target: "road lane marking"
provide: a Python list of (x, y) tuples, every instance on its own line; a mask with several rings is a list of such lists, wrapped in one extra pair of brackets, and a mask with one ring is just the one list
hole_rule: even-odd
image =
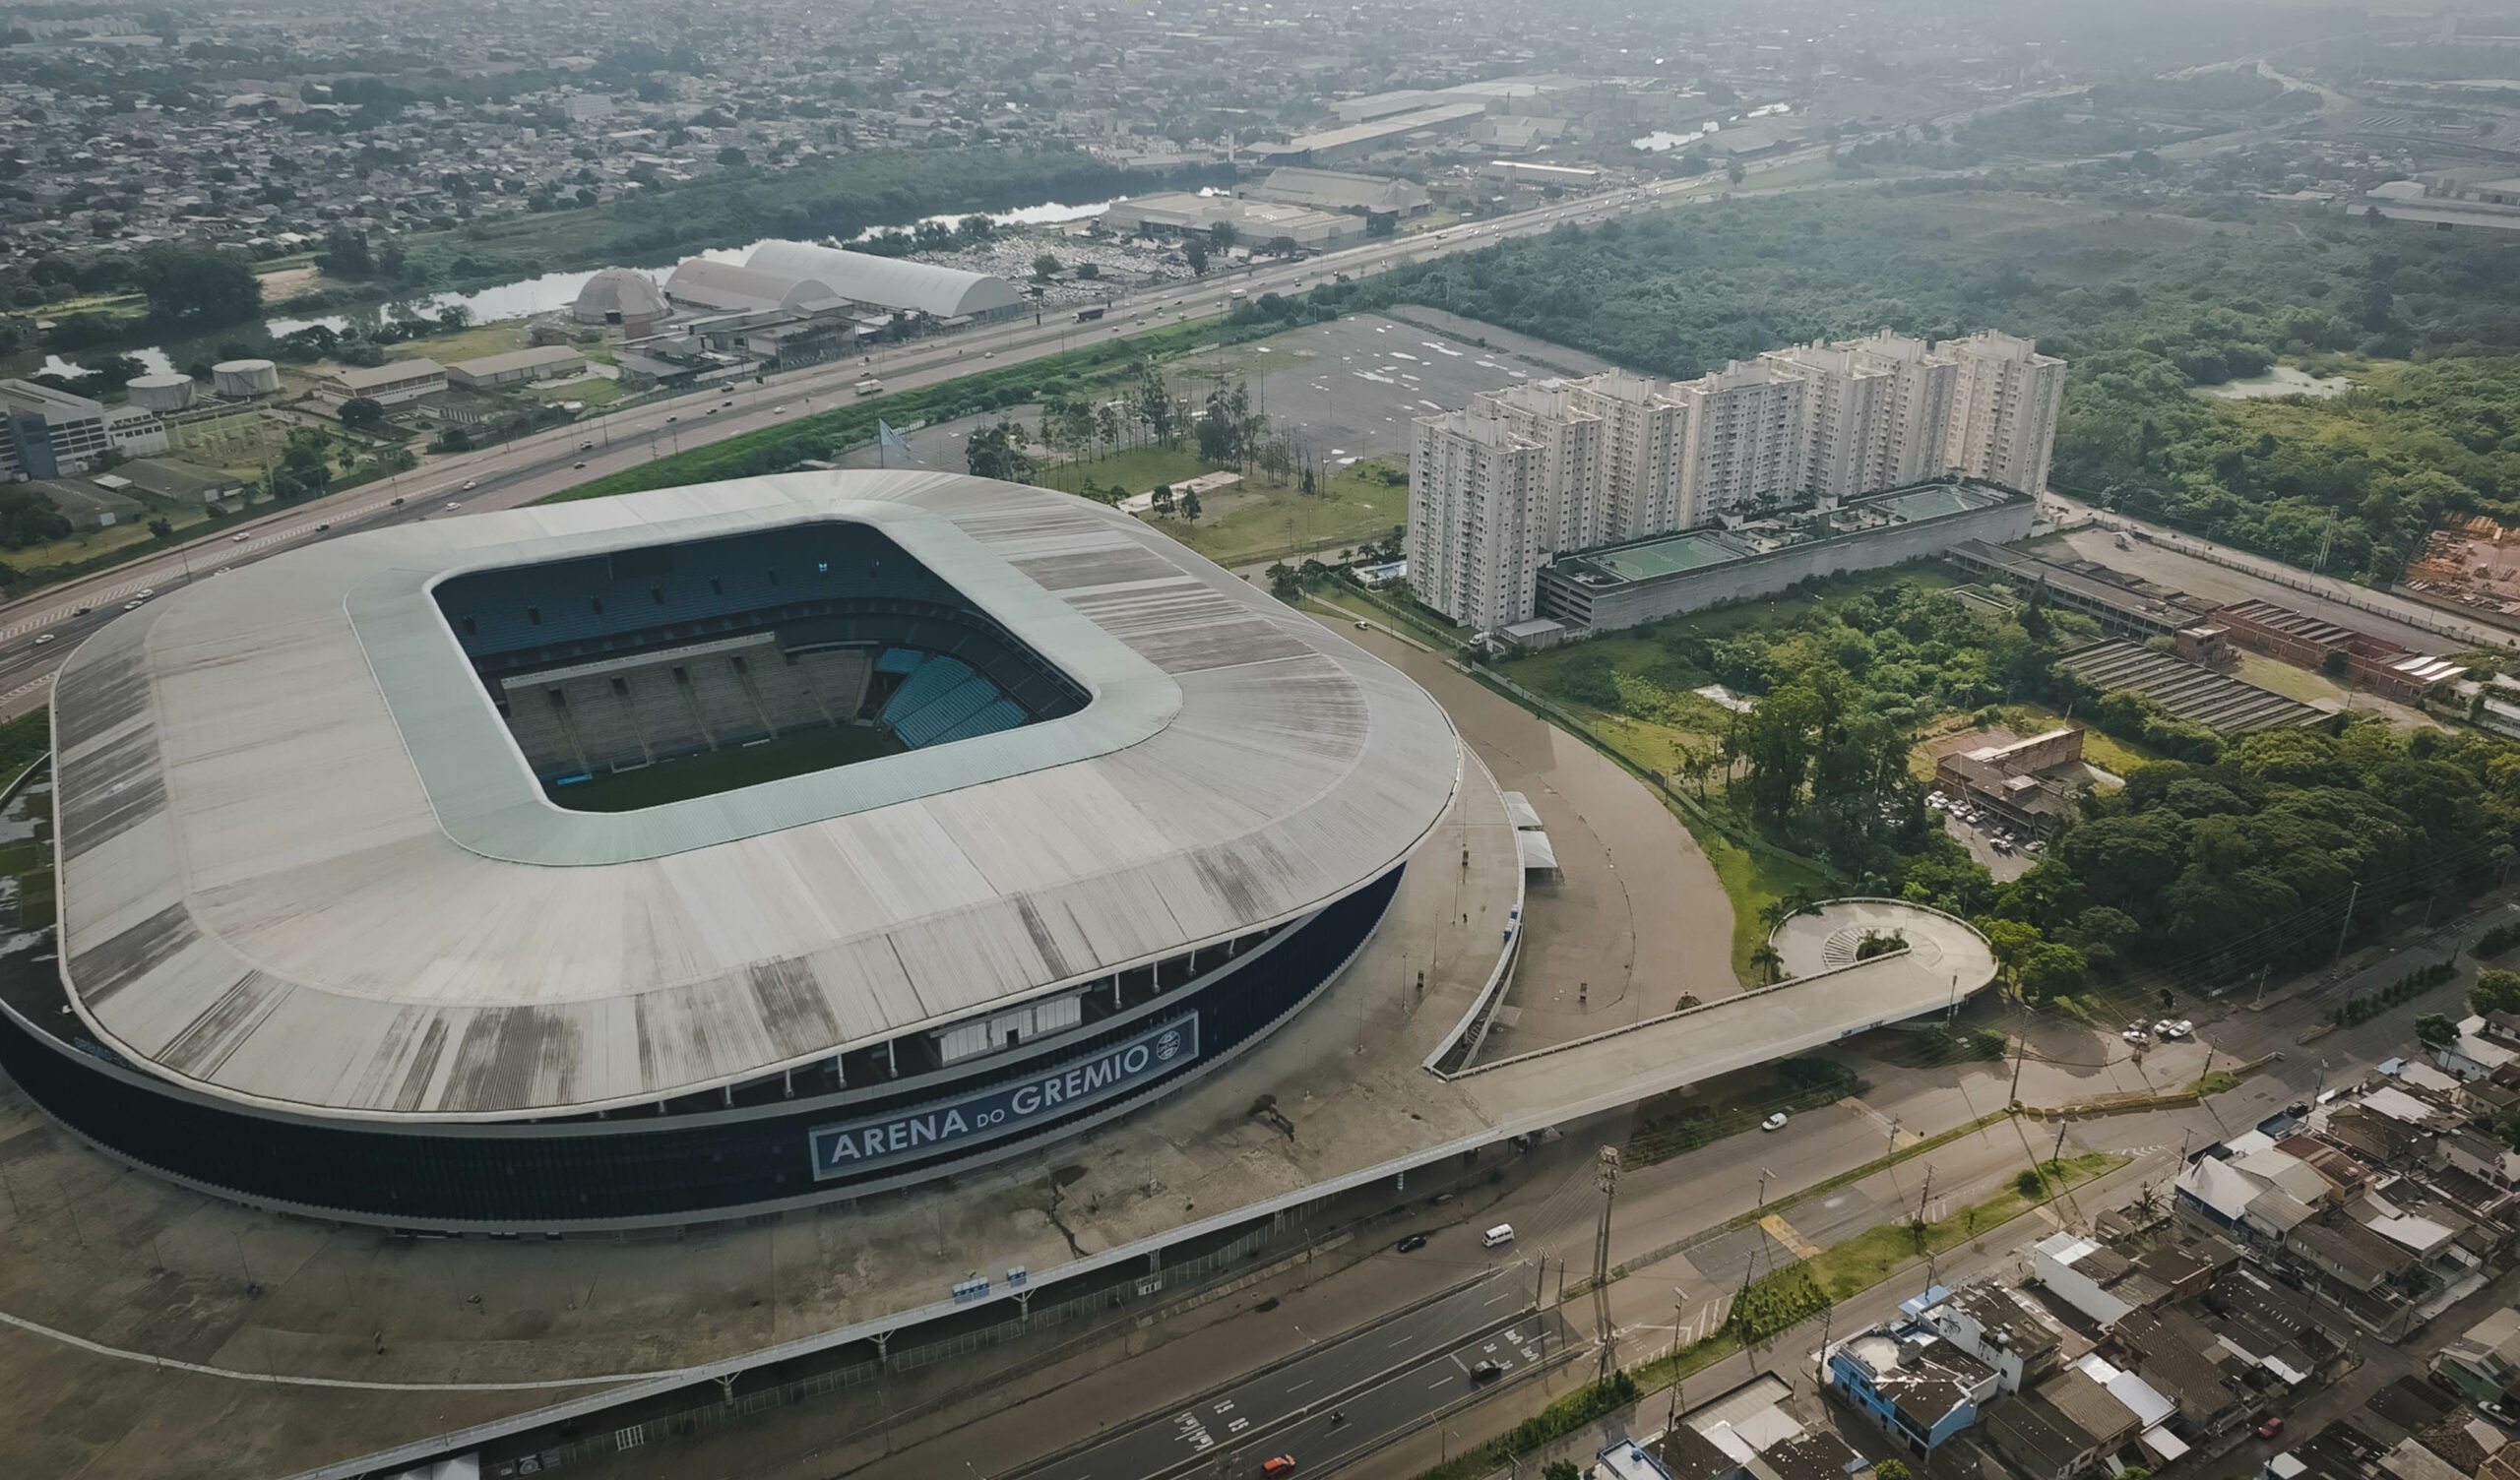
[(1800, 1259), (1816, 1259), (1824, 1252), (1807, 1240), (1779, 1214), (1771, 1213), (1761, 1217), (1759, 1221), (1762, 1228)]

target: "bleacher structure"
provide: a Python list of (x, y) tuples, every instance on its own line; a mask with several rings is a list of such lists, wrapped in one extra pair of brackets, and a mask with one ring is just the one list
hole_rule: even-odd
[(442, 583), (435, 596), (533, 770), (547, 785), (821, 727), (854, 724), (882, 726), (907, 750), (949, 744), (1074, 711), (1085, 698), (1073, 682), (875, 530), (846, 524), (659, 547), (607, 557), (466, 574)]

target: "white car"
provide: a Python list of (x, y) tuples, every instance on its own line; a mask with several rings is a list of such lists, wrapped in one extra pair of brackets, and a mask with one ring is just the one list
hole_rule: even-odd
[(249, 537), (246, 533), (240, 532), (231, 536), (231, 542), (238, 543), (242, 543), (247, 541)]
[(1773, 1113), (1761, 1122), (1762, 1132), (1774, 1132), (1785, 1128), (1789, 1120), (1788, 1114), (1782, 1111)]
[(473, 480), (468, 479), (462, 486), (462, 491), (472, 491), (475, 489), (477, 485), (477, 480)]
[(458, 502), (450, 502), (444, 505), (445, 512), (455, 512), (460, 511), (462, 505)]
[(143, 600), (153, 597), (156, 593), (154, 588), (142, 588), (136, 593), (139, 598)]
[(785, 414), (788, 407), (785, 404), (781, 404), (774, 407), (774, 414)]
[(36, 646), (41, 646), (53, 643), (57, 638), (57, 634), (51, 633), (45, 633), (36, 637), (34, 641)]
[(143, 603), (140, 599), (135, 599), (125, 603), (122, 609), (127, 612), (139, 609)]
[(2121, 1031), (2120, 1037), (2129, 1044), (2139, 1047), (2146, 1046), (2150, 1041), (2149, 1035), (2143, 1029), (2131, 1027)]

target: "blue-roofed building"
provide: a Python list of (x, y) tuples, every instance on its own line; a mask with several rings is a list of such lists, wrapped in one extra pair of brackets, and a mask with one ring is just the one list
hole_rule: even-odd
[(1904, 1306), (1898, 1319), (1837, 1343), (1828, 1352), (1828, 1384), (1833, 1392), (1918, 1455), (1926, 1455), (1977, 1421), (1979, 1409), (2001, 1389), (1999, 1374), (1918, 1318), (1919, 1312), (1949, 1297), (1939, 1286)]

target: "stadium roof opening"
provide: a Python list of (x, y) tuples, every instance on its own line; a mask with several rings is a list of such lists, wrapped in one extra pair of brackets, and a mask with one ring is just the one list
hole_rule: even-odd
[(553, 802), (575, 811), (614, 812), (647, 808), (1005, 732), (1078, 711), (1088, 697), (1075, 681), (873, 524), (828, 519), (774, 530), (626, 547), (552, 561), (466, 572), (441, 581), (430, 592), (525, 761)]

